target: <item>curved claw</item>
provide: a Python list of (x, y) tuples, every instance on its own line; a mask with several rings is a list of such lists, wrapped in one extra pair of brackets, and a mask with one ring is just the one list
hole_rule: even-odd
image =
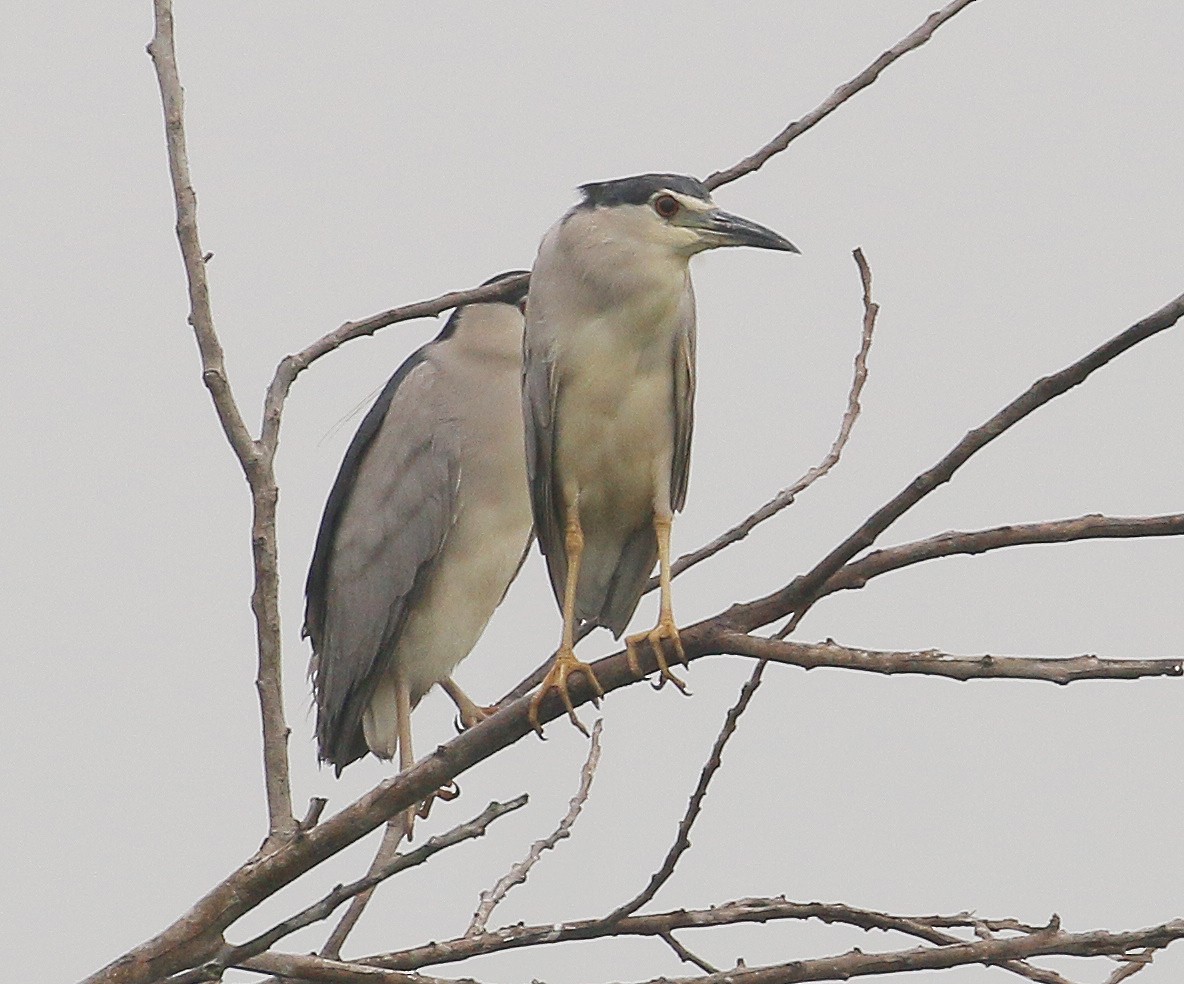
[(499, 708), (498, 704), (484, 706), (474, 704), (471, 709), (459, 713), (454, 719), (454, 728), (458, 734), (462, 733), (467, 730), (482, 722), (496, 712)]
[(458, 798), (461, 792), (459, 785), (454, 781), (450, 781), (448, 785), (441, 787), (428, 795), (415, 809), (415, 813), (422, 819), (426, 820), (434, 803), (437, 799), (444, 802), (450, 802)]
[(599, 699), (604, 696), (604, 692), (591, 666), (581, 661), (570, 651), (560, 650), (556, 655), (553, 663), (539, 689), (531, 699), (528, 711), (528, 716), (533, 729), (540, 738), (544, 737), (541, 724), (538, 719), (539, 706), (551, 690), (557, 691), (563, 702), (572, 723), (586, 737), (591, 736), (577, 716), (568, 689), (567, 677), (574, 672), (582, 672), (596, 692), (592, 699), (595, 706), (599, 708)]
[(685, 666), (689, 667), (689, 661), (682, 645), (677, 626), (671, 617), (663, 616), (651, 631), (630, 636), (626, 638), (627, 659), (632, 670), (639, 678), (644, 675), (641, 671), (640, 662), (634, 648), (644, 642), (648, 643), (655, 656), (660, 675), (654, 685), (655, 689), (661, 689), (667, 682), (671, 683), (685, 696), (689, 696), (690, 692), (685, 682), (671, 671), (666, 658), (664, 643), (671, 643), (679, 661)]

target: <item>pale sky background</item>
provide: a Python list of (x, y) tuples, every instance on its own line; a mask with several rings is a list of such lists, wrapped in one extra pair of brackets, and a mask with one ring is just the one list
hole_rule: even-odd
[[(150, 2), (86, 3), (10, 4), (0, 48), (0, 321), (3, 325), (0, 591), (3, 607), (1, 932), (6, 980), (74, 981), (161, 929), (256, 848), (265, 831), (250, 611), (247, 491), (202, 388), (173, 226), (157, 87), (144, 47), (151, 34)], [(882, 311), (862, 417), (840, 468), (750, 540), (676, 583), (675, 612), (684, 624), (786, 583), (1004, 402), (1184, 291), (1184, 4), (980, 0), (763, 170), (717, 192), (717, 202), (791, 237), (802, 257), (736, 249), (698, 258), (700, 390), (689, 503), (674, 532), (678, 553), (713, 537), (822, 458), (838, 424), (860, 328), (859, 282), (850, 250), (865, 248)], [(254, 4), (178, 0), (176, 28), (201, 229), (230, 377), (252, 429), (276, 362), (342, 322), (530, 264), (542, 231), (575, 200), (578, 183), (653, 169), (702, 175), (744, 157), (923, 20), (937, 2)], [(1183, 682), (969, 683), (773, 668), (729, 751), (685, 859), (650, 911), (769, 894), (915, 913), (963, 911), (1043, 922), (1056, 910), (1069, 930), (1136, 928), (1184, 915)], [(1046, 655), (1181, 656), (1184, 544), (1162, 539), (1026, 548), (914, 567), (818, 605), (798, 635), (872, 647)], [(1149, 341), (1008, 433), (882, 538), (886, 545), (942, 531), (1104, 512), (1137, 516), (1181, 510), (1184, 327)], [(642, 887), (663, 856), (720, 722), (752, 665), (735, 657), (694, 664), (691, 700), (637, 686), (606, 701), (603, 758), (591, 801), (574, 833), (495, 914), (498, 924), (600, 916)], [(390, 772), (371, 758), (337, 779), (316, 767), (300, 624), (303, 580), (323, 502), (362, 407), (409, 352), (439, 328), (427, 321), (396, 326), (333, 354), (299, 379), (288, 404), (278, 462), (286, 698), (297, 809), (318, 794), (336, 811)], [(558, 722), (460, 779), (464, 795), (419, 828), (424, 837), (526, 790), (532, 803), (475, 841), (383, 888), (346, 950), (355, 956), (462, 934), (478, 896), (564, 812), (588, 745)], [(496, 698), (553, 649), (560, 621), (535, 554), (458, 679), (478, 701)], [(435, 970), (495, 982), (632, 980), (695, 973), (656, 939), (533, 950)], [(682, 933), (683, 941), (720, 966), (907, 945), (896, 937), (784, 922), (764, 927)], [(371, 839), (311, 874), (229, 931), (239, 942), (363, 870)], [(432, 695), (414, 718), (421, 752), (451, 734), (452, 705)], [(1137, 979), (1144, 984), (1184, 979), (1184, 945), (1177, 944)], [(1006, 980), (1004, 972), (966, 967), (941, 978), (954, 984)], [(319, 947), (326, 926), (282, 943), (298, 953)], [(587, 659), (616, 649), (604, 632), (581, 648)], [(1101, 961), (1075, 975), (1099, 982), (1113, 969)], [(652, 624), (654, 598), (642, 602), (635, 629)]]

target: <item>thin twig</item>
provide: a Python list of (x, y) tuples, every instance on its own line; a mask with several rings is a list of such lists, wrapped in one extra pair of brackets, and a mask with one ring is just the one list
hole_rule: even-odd
[(874, 83), (882, 71), (905, 54), (919, 47), (929, 40), (937, 29), (974, 0), (956, 0), (932, 15), (919, 27), (882, 54), (865, 69), (849, 81), (835, 89), (828, 98), (812, 111), (788, 126), (770, 142), (751, 155), (731, 167), (712, 173), (703, 181), (710, 190), (757, 170), (772, 157), (786, 149), (792, 141), (824, 118), (861, 90)]
[(275, 525), (277, 491), (273, 467), (274, 445), (269, 452), (252, 440), (236, 404), (225, 369), (223, 352), (213, 324), (204, 256), (196, 222), (196, 197), (190, 176), (184, 126), (184, 103), (175, 54), (171, 0), (155, 0), (155, 34), (147, 49), (155, 67), (162, 98), (170, 175), (176, 204), (177, 232), (187, 277), (192, 325), (201, 357), (203, 382), (209, 390), (220, 424), (246, 476), (252, 497), (252, 544), (255, 578), (251, 602), (256, 622), (258, 661), (256, 685), (261, 712), (265, 782), (270, 831), (263, 850), (273, 850), (297, 833), (298, 825), (293, 813), (287, 749), (288, 729), (284, 720), (281, 679), (281, 638), (278, 599), (278, 564)]
[(545, 838), (534, 842), (525, 857), (517, 863), (490, 889), (481, 893), (479, 905), (473, 916), (465, 935), (472, 936), (484, 933), (493, 910), (506, 896), (513, 887), (526, 881), (528, 875), (545, 851), (554, 849), (559, 841), (568, 837), (588, 798), (600, 757), (600, 739), (603, 723), (599, 718), (594, 725), (591, 736), (589, 754), (582, 768), (579, 787), (576, 794), (570, 801), (568, 810), (556, 829)]
[(749, 679), (742, 687), (736, 702), (727, 713), (722, 727), (713, 744), (711, 752), (701, 771), (700, 777), (677, 829), (676, 837), (658, 871), (654, 873), (646, 887), (634, 897), (616, 908), (603, 918), (605, 923), (612, 924), (633, 913), (649, 902), (672, 875), (681, 856), (690, 846), (689, 833), (700, 813), (710, 782), (721, 765), (723, 751), (736, 729), (737, 724), (760, 685), (764, 667), (763, 662), (755, 668)]
[[(340, 955), (341, 947), (360, 918), (377, 888), (377, 884), (364, 890), (356, 895), (320, 950), (320, 956), (336, 960)], [(385, 827), (382, 839), (367, 874), (372, 875), (384, 869), (396, 855), (398, 847), (404, 837), (406, 829), (406, 812), (388, 821)]]
[(309, 830), (318, 823), (323, 812), (327, 805), (328, 801), (326, 797), (313, 797), (310, 800), (308, 809), (306, 815), (298, 824), (299, 830), (302, 832)]
[(711, 974), (720, 972), (716, 967), (699, 957), (680, 942), (669, 932), (660, 933), (660, 938), (671, 948), (681, 961), (691, 963), (706, 973)]

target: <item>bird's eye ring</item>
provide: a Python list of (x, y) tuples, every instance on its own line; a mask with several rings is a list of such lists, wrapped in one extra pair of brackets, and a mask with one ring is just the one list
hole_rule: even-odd
[(680, 209), (680, 204), (676, 198), (669, 194), (661, 194), (654, 199), (653, 206), (658, 215), (666, 219), (672, 218)]

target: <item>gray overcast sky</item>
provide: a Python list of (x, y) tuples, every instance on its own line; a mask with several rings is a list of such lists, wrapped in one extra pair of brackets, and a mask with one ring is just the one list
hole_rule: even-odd
[[(75, 980), (157, 931), (257, 847), (264, 829), (249, 592), (248, 496), (201, 385), (175, 238), (156, 83), (143, 47), (152, 32), (149, 2), (12, 4), (0, 55), (0, 279), (2, 433), (0, 589), (4, 604), (2, 931), (10, 980)], [(845, 397), (861, 316), (853, 246), (866, 249), (883, 309), (861, 420), (840, 469), (759, 534), (676, 584), (675, 613), (685, 623), (785, 583), (1008, 399), (1184, 290), (1184, 4), (981, 0), (763, 170), (719, 191), (716, 200), (791, 237), (802, 257), (737, 250), (698, 258), (700, 393), (689, 505), (674, 530), (680, 553), (715, 535), (816, 462), (831, 443)], [(342, 322), (531, 263), (539, 237), (585, 181), (659, 169), (703, 175), (746, 155), (919, 23), (937, 2), (258, 4), (178, 1), (177, 30), (192, 162), (217, 321), (236, 393), (252, 426), (276, 361)], [(895, 679), (778, 669), (745, 719), (679, 873), (654, 904), (666, 909), (771, 893), (907, 912), (962, 911), (1044, 921), (1055, 909), (1070, 929), (1130, 928), (1184, 915), (1181, 683), (1172, 681), (1072, 685)], [(1167, 539), (1024, 549), (924, 565), (817, 606), (799, 636), (869, 646), (1028, 654), (1181, 655), (1184, 548)], [(941, 531), (1099, 512), (1152, 515), (1182, 508), (1181, 328), (1146, 343), (994, 444), (883, 538), (887, 544)], [(592, 800), (575, 834), (497, 912), (505, 923), (600, 915), (640, 887), (663, 855), (705, 754), (749, 664), (723, 658), (694, 665), (691, 700), (637, 686), (605, 703), (604, 755)], [(303, 577), (324, 498), (363, 404), (436, 323), (419, 321), (349, 345), (299, 379), (288, 405), (279, 460), (286, 691), (296, 802), (324, 794), (336, 810), (388, 774), (371, 759), (336, 780), (316, 768), (300, 625)], [(435, 831), (523, 790), (533, 802), (483, 839), (385, 889), (346, 952), (386, 950), (462, 932), (479, 893), (563, 814), (587, 744), (558, 723), (463, 778), (464, 796), (424, 826)], [(560, 623), (535, 555), (459, 678), (477, 699), (493, 699), (552, 650)], [(499, 981), (628, 979), (689, 972), (657, 941), (514, 955), (441, 972)], [(901, 945), (828, 927), (787, 925), (686, 938), (717, 965)], [(270, 902), (231, 932), (241, 940), (365, 865), (369, 841)], [(452, 708), (433, 695), (415, 716), (421, 751), (449, 736)], [(1138, 979), (1149, 984), (1184, 979), (1184, 948), (1177, 946)], [(957, 984), (1001, 978), (972, 967), (944, 976)], [(286, 940), (289, 951), (318, 947), (321, 931)], [(611, 651), (607, 634), (587, 641), (586, 657)]]

